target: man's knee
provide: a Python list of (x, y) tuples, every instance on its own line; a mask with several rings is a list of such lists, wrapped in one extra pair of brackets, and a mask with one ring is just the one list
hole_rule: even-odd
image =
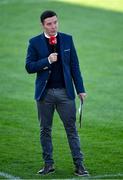
[(77, 134), (77, 132), (75, 124), (73, 123), (74, 124), (66, 125), (65, 128), (66, 132), (68, 136), (76, 136)]
[(41, 136), (44, 137), (42, 136), (49, 137), (51, 136), (51, 131), (52, 131), (51, 127), (41, 127)]

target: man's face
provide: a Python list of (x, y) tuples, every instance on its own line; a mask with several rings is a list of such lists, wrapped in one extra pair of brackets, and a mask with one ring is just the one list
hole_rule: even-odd
[(52, 36), (56, 34), (58, 29), (58, 21), (56, 16), (54, 16), (52, 17), (46, 18), (43, 23), (42, 25), (45, 33), (50, 36)]

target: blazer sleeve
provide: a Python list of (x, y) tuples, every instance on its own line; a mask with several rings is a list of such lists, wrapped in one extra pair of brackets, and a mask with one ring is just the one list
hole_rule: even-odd
[(47, 68), (47, 69), (51, 67), (51, 66), (48, 60), (48, 57), (40, 59), (38, 59), (38, 53), (35, 47), (33, 42), (30, 40), (29, 41), (29, 45), (27, 50), (26, 63), (25, 67), (28, 73), (36, 73), (43, 70)]
[(84, 85), (83, 83), (83, 79), (81, 74), (80, 69), (78, 58), (75, 47), (73, 41), (72, 37), (71, 40), (71, 72), (74, 83), (77, 93), (77, 94), (82, 93), (86, 92), (85, 91)]

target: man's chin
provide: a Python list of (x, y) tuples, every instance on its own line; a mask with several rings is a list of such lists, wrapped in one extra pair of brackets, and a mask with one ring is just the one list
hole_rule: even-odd
[(50, 33), (50, 36), (55, 36), (57, 32), (52, 32), (54, 33)]

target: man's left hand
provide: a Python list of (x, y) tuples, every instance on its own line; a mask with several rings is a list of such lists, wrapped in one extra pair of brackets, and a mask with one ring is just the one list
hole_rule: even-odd
[(80, 99), (84, 100), (87, 95), (86, 93), (79, 93), (78, 95)]

